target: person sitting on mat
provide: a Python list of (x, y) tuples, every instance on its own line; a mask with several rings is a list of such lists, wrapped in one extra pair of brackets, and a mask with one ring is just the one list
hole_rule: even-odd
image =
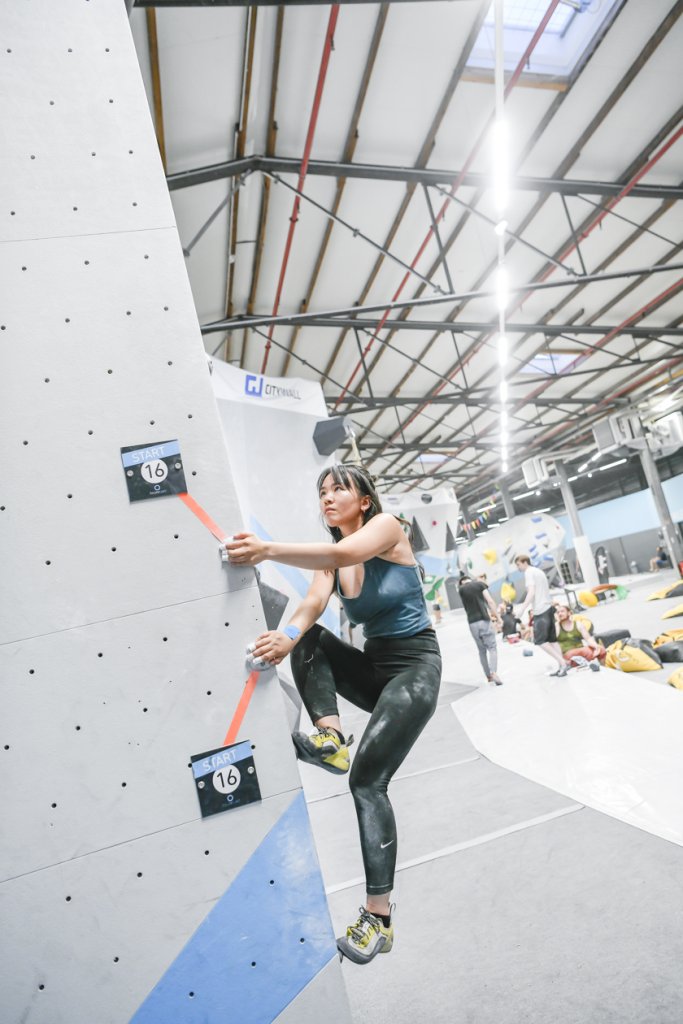
[(515, 615), (513, 603), (508, 602), (502, 602), (498, 608), (498, 613), (502, 626), (502, 635), (504, 639), (512, 635), (519, 635), (521, 626), (521, 620)]
[(663, 545), (658, 545), (654, 556), (650, 561), (650, 571), (655, 572), (671, 565), (668, 553)]
[(559, 644), (565, 661), (570, 665), (573, 658), (583, 658), (589, 661), (595, 660), (604, 661), (606, 654), (605, 648), (591, 634), (579, 617), (575, 617), (567, 605), (559, 604), (556, 610), (557, 634)]
[[(317, 731), (310, 735), (297, 731), (292, 737), (299, 759), (339, 775), (349, 772), (351, 738), (343, 734), (337, 702), (338, 694), (371, 715), (350, 770), (349, 785), (356, 808), (366, 880), (366, 900), (359, 917), (336, 942), (341, 953), (356, 963), (367, 964), (379, 953), (390, 952), (394, 937), (390, 896), (393, 887), (397, 848), (396, 822), (386, 788), (436, 709), (441, 677), (440, 650), (424, 598), (420, 570), (401, 520), (383, 511), (371, 476), (359, 465), (335, 465), (323, 471), (317, 484), (321, 514), (334, 542), (294, 543), (267, 542), (250, 533), (238, 533), (225, 544), (231, 564), (253, 566), (267, 559), (314, 572), (309, 590), (284, 629), (267, 631), (256, 639), (253, 656), (275, 666), (291, 653), (291, 670), (302, 701)], [(361, 652), (317, 623), (334, 592), (340, 599), (350, 623), (362, 623), (366, 642)]]

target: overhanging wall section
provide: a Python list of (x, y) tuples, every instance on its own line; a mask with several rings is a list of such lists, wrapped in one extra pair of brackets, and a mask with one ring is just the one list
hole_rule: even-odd
[[(228, 534), (241, 524), (183, 261), (122, 0), (33, 0), (0, 10), (0, 118), (5, 134), (0, 152), (0, 321), (2, 476), (0, 483), (0, 539), (4, 581), (0, 601), (2, 819), (4, 839), (0, 870), (6, 941), (2, 962), (3, 1015), (9, 1020), (74, 1024), (144, 1019), (170, 992), (174, 1021), (269, 1021), (321, 983), (346, 1019), (328, 916), (277, 680), (273, 672), (261, 675), (238, 738), (251, 740), (263, 801), (202, 820), (188, 759), (221, 744), (245, 684), (244, 644), (265, 626), (253, 571), (224, 568), (216, 540), (176, 495), (130, 503), (119, 449), (177, 439), (188, 491)], [(250, 919), (233, 908), (244, 904), (266, 918), (278, 885), (298, 886), (304, 880), (319, 923), (288, 921), (297, 943), (253, 962), (231, 958), (230, 971), (195, 954), (207, 943), (234, 941), (225, 920), (249, 938)], [(304, 849), (303, 861), (285, 861), (281, 849)], [(255, 971), (269, 1003), (252, 998)]]
[[(324, 468), (334, 463), (335, 455), (319, 455), (313, 437), (316, 424), (328, 416), (320, 384), (295, 378), (271, 378), (246, 372), (214, 358), (211, 378), (234, 484), (242, 512), (244, 527), (264, 538), (296, 543), (331, 540), (323, 524), (319, 506), (317, 481)], [(267, 562), (258, 567), (261, 579), (289, 600), (282, 614), (283, 624), (291, 617), (310, 585), (313, 573), (273, 562)], [(334, 597), (320, 620), (325, 627), (339, 635), (339, 605)]]

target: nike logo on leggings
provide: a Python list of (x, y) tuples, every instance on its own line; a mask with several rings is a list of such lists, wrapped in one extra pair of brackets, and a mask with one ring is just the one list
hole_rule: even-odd
[(393, 843), (393, 840), (390, 841), (386, 843), (382, 843), (380, 844), (380, 848), (383, 849), (387, 847)]

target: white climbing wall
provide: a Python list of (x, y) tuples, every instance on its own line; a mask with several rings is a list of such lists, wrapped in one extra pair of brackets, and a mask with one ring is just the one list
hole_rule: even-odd
[[(2, 848), (0, 867), (4, 944), (0, 967), (2, 1020), (8, 1024), (121, 1024), (124, 1020), (261, 1024), (278, 1018), (311, 1021), (317, 996), (334, 1001), (337, 1021), (349, 1019), (329, 919), (275, 672), (261, 675), (238, 737), (249, 740), (263, 800), (202, 819), (189, 758), (221, 746), (245, 685), (244, 646), (265, 623), (253, 572), (225, 568), (213, 535), (174, 493), (130, 503), (120, 449), (177, 440), (188, 491), (228, 535), (241, 524), (192, 300), (122, 0), (17, 0), (0, 7), (0, 436), (2, 447), (0, 486), (0, 737)], [(268, 922), (270, 933), (259, 933), (255, 920)]]

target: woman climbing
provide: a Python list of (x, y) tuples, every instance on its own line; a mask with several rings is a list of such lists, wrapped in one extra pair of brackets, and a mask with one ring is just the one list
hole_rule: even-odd
[[(423, 594), (420, 571), (401, 520), (383, 511), (371, 477), (358, 465), (336, 465), (323, 472), (317, 484), (322, 515), (334, 542), (293, 544), (262, 540), (252, 534), (239, 533), (225, 544), (232, 564), (255, 565), (267, 559), (314, 572), (310, 588), (285, 628), (264, 633), (257, 638), (252, 656), (275, 666), (290, 653), (293, 678), (316, 730), (310, 737), (298, 731), (293, 738), (299, 759), (339, 775), (349, 772), (351, 737), (345, 737), (339, 715), (337, 694), (371, 714), (350, 771), (349, 783), (357, 813), (366, 880), (366, 901), (357, 920), (337, 942), (339, 950), (352, 961), (366, 965), (376, 954), (390, 952), (394, 937), (390, 900), (397, 854), (396, 824), (386, 788), (436, 708), (441, 674), (441, 656)], [(316, 623), (336, 591), (351, 624), (362, 624), (366, 642), (361, 652)]]

